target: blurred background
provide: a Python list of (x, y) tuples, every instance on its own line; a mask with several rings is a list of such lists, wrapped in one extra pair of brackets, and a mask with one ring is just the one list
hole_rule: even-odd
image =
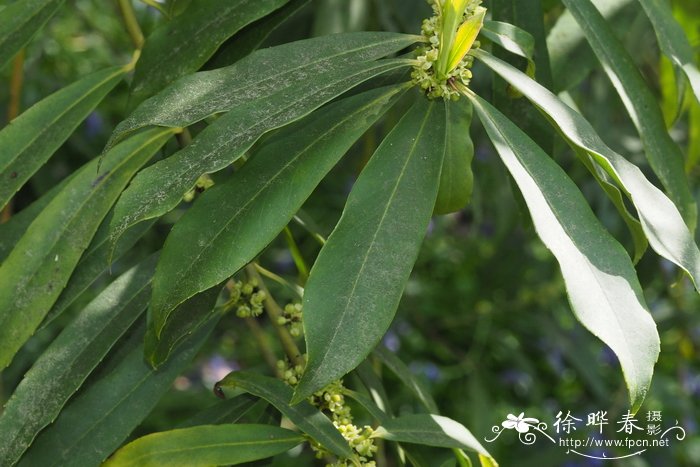
[[(552, 424), (559, 410), (585, 420), (588, 413), (608, 411), (612, 434), (629, 401), (615, 354), (577, 323), (567, 301), (557, 263), (537, 238), (523, 202), (477, 121), (470, 128), (475, 147), (475, 188), (471, 204), (459, 212), (434, 218), (395, 320), (382, 344), (398, 355), (432, 393), (442, 413), (465, 424), (479, 440), (492, 437), (491, 427), (504, 421), (507, 414), (521, 414)], [(687, 438), (622, 461), (601, 461), (566, 454), (566, 450), (540, 440), (535, 446), (523, 446), (512, 432), (485, 446), (503, 466), (572, 466), (618, 465), (631, 466), (700, 465), (700, 297), (674, 266), (648, 251), (637, 267), (648, 305), (659, 328), (662, 347), (650, 392), (637, 418), (645, 426), (647, 411), (662, 411), (664, 428), (678, 423), (686, 429)], [(129, 61), (133, 49), (114, 2), (99, 0), (70, 0), (27, 48), (20, 104), (21, 110), (92, 71)], [(171, 427), (216, 402), (210, 387), (233, 369), (261, 367), (264, 363), (245, 323), (230, 314), (223, 321), (191, 369), (180, 378), (134, 436)], [(551, 65), (552, 75), (537, 78), (560, 91), (565, 90), (609, 145), (642, 168), (650, 179), (638, 136), (617, 94), (587, 46), (583, 43)], [(432, 14), (424, 0), (315, 0), (276, 30), (266, 46), (316, 35), (358, 30), (386, 30), (419, 33), (421, 20)], [(21, 210), (82, 164), (99, 154), (114, 126), (126, 116), (128, 83), (121, 83), (15, 199), (15, 211)], [(675, 115), (675, 85), (670, 63), (661, 57), (650, 25), (637, 1), (609, 0), (617, 5), (608, 17), (656, 95), (669, 122)], [(303, 215), (319, 234), (328, 235), (339, 217), (351, 186), (375, 147), (396, 121), (398, 112), (394, 111), (361, 139), (305, 205)], [(545, 132), (537, 137), (575, 181), (607, 228), (629, 249), (633, 245), (621, 219), (584, 167), (556, 136)], [(688, 156), (688, 172), (696, 197), (700, 199), (700, 106), (687, 98), (682, 116), (669, 130)], [(165, 217), (99, 281), (103, 285), (159, 246), (172, 223), (189, 205), (185, 204)], [(472, 88), (514, 116), (535, 114), (523, 100), (504, 97), (489, 71), (475, 66)], [(260, 264), (293, 283), (298, 273), (284, 238), (279, 238), (265, 251)], [(37, 336), (2, 376), (5, 388), (14, 388), (29, 364), (59, 330), (60, 319), (55, 330)], [(683, 24), (696, 50), (700, 50), (700, 1), (673, 0), (674, 13)], [(382, 376), (396, 413), (420, 412), (418, 402), (394, 375), (386, 371)], [(135, 0), (139, 22), (147, 36), (163, 19), (161, 11)], [(320, 247), (298, 224), (290, 229), (308, 263), (312, 262)], [(557, 0), (542, 0), (545, 34), (555, 26), (564, 9)], [(9, 101), (10, 66), (0, 71), (0, 109)], [(223, 66), (235, 47), (235, 36), (212, 60), (210, 67)], [(269, 283), (280, 304), (295, 300), (286, 288)], [(99, 291), (99, 284), (73, 307), (75, 312)], [(451, 452), (429, 452), (436, 465)], [(608, 457), (627, 454), (629, 450), (606, 450)], [(188, 1), (173, 1), (163, 7), (182, 8)], [(166, 147), (163, 156), (175, 151), (176, 145)], [(214, 176), (215, 181), (230, 174), (225, 171)], [(295, 463), (311, 462), (303, 455)], [(13, 2), (0, 0), (0, 8)], [(0, 122), (7, 123), (4, 110)], [(345, 384), (356, 384), (351, 376)]]

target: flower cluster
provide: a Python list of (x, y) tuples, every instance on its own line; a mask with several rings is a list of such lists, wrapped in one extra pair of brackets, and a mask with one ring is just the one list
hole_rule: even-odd
[(229, 289), (230, 297), (226, 305), (226, 309), (235, 309), (237, 317), (244, 318), (257, 317), (263, 313), (263, 304), (267, 294), (262, 290), (258, 289), (257, 280), (253, 279), (247, 282), (235, 281)]
[[(416, 64), (411, 75), (413, 82), (421, 88), (430, 99), (442, 98), (446, 100), (458, 100), (461, 94), (460, 88), (467, 88), (472, 77), (471, 68), (473, 64), (473, 57), (466, 53), (456, 65), (455, 67), (445, 72), (445, 76), (441, 76), (436, 69), (440, 55), (441, 35), (446, 33), (443, 23), (444, 15), (442, 9), (446, 0), (427, 0), (433, 6), (434, 16), (423, 21), (421, 31), (426, 40), (426, 45), (419, 50)], [(469, 0), (462, 18), (462, 24), (477, 13), (482, 0)], [(472, 43), (472, 48), (479, 47), (479, 41)]]
[(299, 337), (303, 334), (302, 315), (302, 305), (298, 303), (290, 303), (285, 306), (283, 316), (278, 317), (278, 323), (280, 326), (287, 325), (289, 328), (289, 333), (294, 337)]

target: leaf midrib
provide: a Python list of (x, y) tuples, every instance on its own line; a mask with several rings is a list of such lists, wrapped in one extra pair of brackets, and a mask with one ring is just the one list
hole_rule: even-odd
[[(374, 247), (377, 236), (385, 220), (390, 207), (393, 203), (396, 194), (404, 176), (407, 168), (413, 158), (417, 146), (429, 118), (433, 110), (433, 103), (430, 107), (425, 116), (404, 164), (402, 167), (398, 177), (376, 229), (373, 235), (363, 259), (359, 270), (356, 276), (342, 312), (333, 331), (332, 335), (320, 360), (323, 361), (331, 350), (339, 332), (343, 325), (348, 308), (355, 294), (355, 291), (370, 254)], [(310, 372), (308, 378), (313, 379), (320, 369), (320, 367), (314, 367)], [(309, 359), (311, 362), (311, 354)]]

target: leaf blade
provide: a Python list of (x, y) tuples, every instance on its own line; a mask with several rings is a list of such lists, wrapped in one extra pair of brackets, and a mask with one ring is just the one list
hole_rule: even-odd
[[(340, 221), (322, 249), (311, 272), (304, 294), (304, 327), (307, 344), (308, 362), (292, 401), (299, 401), (355, 368), (375, 346), (391, 322), (429, 222), (436, 198), (445, 148), (445, 111), (441, 103), (430, 103), (421, 97), (380, 145), (353, 188)], [(332, 316), (326, 312), (330, 310), (339, 310)]]
[(198, 135), (191, 144), (172, 156), (155, 164), (140, 172), (122, 196), (116, 206), (113, 239), (117, 239), (123, 231), (138, 222), (160, 216), (177, 206), (185, 193), (193, 186), (200, 175), (223, 169), (244, 154), (263, 133), (300, 119), (322, 105), (358, 84), (386, 71), (407, 66), (411, 61), (397, 59), (388, 61), (342, 65), (316, 77), (322, 84), (317, 87), (309, 85), (307, 80), (298, 82), (265, 98), (249, 102), (222, 116)]
[(180, 429), (146, 435), (128, 444), (119, 450), (103, 465), (107, 467), (138, 466), (186, 465), (191, 466), (234, 465), (267, 458), (286, 451), (303, 442), (304, 438), (290, 430), (270, 425), (243, 424), (239, 425), (206, 425)]
[(265, 16), (286, 4), (290, 0), (231, 0), (223, 3), (217, 0), (200, 0), (189, 5), (184, 12), (154, 31), (145, 41), (141, 56), (135, 69), (130, 98), (130, 104), (138, 103), (166, 86), (178, 78), (198, 70), (214, 53), (223, 42), (245, 26), (254, 21)]
[(28, 0), (23, 2), (17, 2), (5, 7), (0, 18), (0, 68), (2, 68), (13, 58), (15, 54), (27, 44), (38, 30), (42, 28), (63, 4), (65, 0)]
[(341, 457), (347, 458), (352, 457), (352, 451), (348, 443), (328, 418), (315, 407), (305, 400), (293, 406), (289, 405), (293, 390), (283, 382), (277, 379), (246, 371), (232, 372), (216, 385), (225, 395), (228, 391), (239, 388), (264, 399), (274, 406), (300, 429), (306, 433), (330, 451)]
[(150, 293), (150, 285), (155, 268), (157, 257), (152, 257), (141, 264), (131, 269), (118, 278), (83, 310), (73, 322), (69, 324), (38, 359), (23, 379), (4, 408), (0, 418), (0, 433), (5, 441), (0, 447), (0, 464), (13, 465), (27, 448), (40, 430), (52, 422), (69, 399), (119, 338), (147, 307)]
[(102, 175), (96, 177), (97, 159), (86, 165), (46, 207), (37, 217), (0, 267), (0, 364), (0, 368), (6, 367), (18, 349), (32, 334), (56, 300), (98, 227), (123, 188), (138, 169), (143, 166), (171, 135), (173, 131), (160, 129), (145, 132), (115, 147)]
[(562, 169), (557, 165), (524, 133), (489, 104), (477, 97), (471, 97), (475, 108), (501, 158), (518, 185), (528, 205), (538, 235), (559, 263), (573, 311), (581, 323), (610, 347), (619, 358), (629, 391), (631, 405), (634, 411), (640, 407), (650, 384), (654, 365), (658, 357), (660, 344), (656, 326), (647, 309), (637, 277), (631, 262), (624, 249), (604, 228), (597, 219), (581, 194)]
[[(281, 139), (266, 145), (230, 179), (207, 190), (194, 205), (176, 224), (165, 242), (164, 251), (155, 280), (152, 310), (157, 334), (163, 328), (171, 310), (185, 299), (222, 281), (235, 273), (248, 263), (282, 231), (318, 184), (354, 143), (403, 93), (407, 87), (401, 85), (368, 92), (335, 103), (311, 116), (284, 132)], [(288, 190), (290, 179), (294, 182), (295, 190)]]
[(0, 194), (0, 208), (6, 205), (12, 197), (69, 137), (77, 127), (126, 74), (125, 67), (113, 67), (92, 74), (60, 90), (37, 103), (14, 120), (0, 132), (0, 146), (3, 150), (0, 154)]
[(481, 50), (477, 50), (473, 55), (515, 87), (537, 107), (552, 118), (551, 120), (570, 143), (587, 152), (624, 191), (636, 208), (642, 226), (651, 246), (658, 254), (672, 262), (688, 273), (696, 288), (700, 287), (700, 251), (677, 208), (660, 190), (650, 183), (639, 169), (607, 146), (583, 117), (565, 104), (552, 93), (519, 71)]

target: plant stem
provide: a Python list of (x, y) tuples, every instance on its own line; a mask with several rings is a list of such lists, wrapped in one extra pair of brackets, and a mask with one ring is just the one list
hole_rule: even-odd
[(278, 377), (282, 377), (277, 366), (277, 358), (272, 350), (268, 340), (268, 336), (262, 329), (259, 323), (254, 318), (246, 318), (245, 321), (257, 343), (265, 361)]
[(283, 310), (275, 301), (261, 276), (258, 272), (253, 263), (246, 266), (246, 271), (250, 278), (257, 280), (259, 288), (265, 292), (266, 296), (264, 302), (264, 306), (277, 333), (281, 344), (287, 356), (294, 365), (305, 365), (298, 347), (284, 325), (279, 325), (279, 318), (283, 317)]
[(118, 3), (125, 26), (135, 47), (140, 50), (143, 46), (144, 41), (144, 37), (136, 17), (131, 0), (118, 0)]
[[(18, 116), (20, 111), (21, 93), (23, 82), (23, 69), (25, 58), (25, 49), (21, 49), (15, 57), (13, 62), (10, 81), (9, 96), (9, 102), (7, 116), (8, 123)], [(10, 199), (0, 215), (0, 223), (6, 222), (11, 218), (13, 211), (13, 199)]]

